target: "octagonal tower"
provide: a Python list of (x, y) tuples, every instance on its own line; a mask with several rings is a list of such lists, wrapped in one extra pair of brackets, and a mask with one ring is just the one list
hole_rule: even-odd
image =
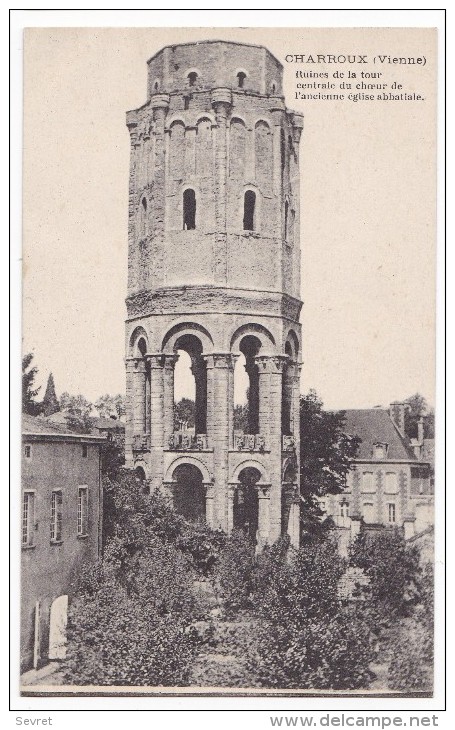
[[(303, 124), (302, 116), (287, 109), (282, 95), (282, 66), (264, 47), (221, 41), (203, 41), (164, 48), (148, 61), (147, 101), (141, 108), (126, 113), (130, 139), (128, 286), (126, 334), (127, 391), (126, 464), (144, 474), (152, 488), (164, 488), (176, 507), (190, 518), (204, 517), (210, 525), (231, 531), (234, 526), (248, 530), (260, 548), (288, 531), (295, 546), (299, 539), (299, 378), (301, 356), (299, 206), (299, 145)], [(174, 369), (178, 351), (186, 351), (191, 359), (196, 396), (194, 433), (174, 430)], [(234, 429), (234, 365), (242, 353), (249, 380), (248, 425), (241, 431)]]

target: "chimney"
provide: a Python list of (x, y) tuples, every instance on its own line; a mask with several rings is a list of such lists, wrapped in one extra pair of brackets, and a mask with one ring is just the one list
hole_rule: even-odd
[(390, 404), (390, 409), (389, 411), (390, 417), (398, 430), (401, 436), (405, 436), (404, 420), (405, 412), (405, 402), (395, 401)]
[(417, 428), (418, 426), (418, 442), (422, 445), (423, 445), (424, 439), (424, 417), (421, 415), (419, 418)]

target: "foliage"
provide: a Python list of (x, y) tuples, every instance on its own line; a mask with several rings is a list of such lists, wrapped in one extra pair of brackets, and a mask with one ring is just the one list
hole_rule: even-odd
[(406, 435), (410, 438), (418, 438), (418, 429), (417, 424), (422, 415), (424, 418), (424, 438), (434, 438), (435, 415), (433, 409), (429, 409), (426, 399), (417, 392), (405, 400), (406, 407), (405, 412), (405, 429)]
[(35, 389), (35, 379), (38, 373), (38, 368), (31, 365), (35, 354), (31, 352), (22, 357), (22, 412), (31, 415), (39, 415), (41, 412), (41, 404), (37, 403), (35, 399), (40, 389), (40, 386)]
[(47, 382), (45, 394), (42, 403), (42, 411), (45, 416), (49, 416), (59, 411), (60, 407), (59, 402), (56, 395), (54, 379), (52, 373), (50, 373)]
[(376, 533), (370, 533), (363, 531), (359, 534), (351, 547), (350, 554), (351, 565), (361, 568), (369, 579), (369, 599), (378, 612), (389, 621), (397, 617), (409, 616), (420, 599), (421, 579), (421, 571), (418, 548), (407, 545), (402, 532), (398, 528), (391, 530), (382, 530)]
[(77, 598), (71, 603), (68, 618), (68, 646), (63, 668), (66, 681), (76, 684), (127, 685), (187, 685), (196, 645), (188, 628), (192, 619), (192, 598), (185, 561), (172, 546), (163, 544), (156, 538), (149, 541), (146, 550), (130, 554), (128, 542), (117, 536), (108, 546), (102, 567), (97, 566), (89, 577), (82, 581)]
[(106, 394), (99, 397), (95, 403), (95, 407), (102, 418), (112, 418), (113, 416), (118, 419), (125, 414), (125, 409), (124, 396), (120, 394), (113, 396), (109, 394)]
[(335, 543), (328, 538), (308, 545), (299, 551), (286, 555), (286, 542), (282, 541), (265, 552), (258, 562), (255, 599), (262, 621), (258, 629), (256, 652), (250, 659), (263, 686), (284, 688), (349, 689), (368, 686), (373, 676), (369, 666), (373, 658), (370, 629), (357, 610), (342, 605), (338, 596), (338, 583), (345, 569), (345, 562), (339, 555)]
[(195, 402), (188, 398), (183, 398), (174, 405), (174, 429), (179, 430), (183, 422), (187, 428), (193, 428), (195, 425)]
[(234, 406), (233, 420), (234, 422), (234, 429), (245, 433), (249, 433), (249, 413), (248, 402), (243, 404), (238, 404)]
[(329, 494), (337, 494), (342, 492), (346, 483), (346, 477), (351, 467), (352, 459), (356, 456), (360, 443), (359, 436), (344, 434), (345, 418), (344, 412), (329, 412), (323, 410), (323, 403), (314, 390), (310, 390), (308, 394), (300, 398), (300, 456), (302, 514), (302, 535), (308, 532), (318, 531), (322, 512), (319, 507), (317, 498)]
[(115, 479), (124, 465), (125, 461), (125, 440), (123, 435), (112, 439), (108, 439), (101, 445), (101, 468), (102, 474), (112, 479)]
[(159, 495), (150, 495), (143, 492), (143, 484), (130, 472), (125, 471), (116, 481), (105, 478), (103, 483), (105, 520), (103, 562), (83, 571), (69, 612), (67, 657), (64, 663), (66, 681), (80, 684), (183, 685), (187, 682), (197, 642), (190, 625), (198, 611), (191, 588), (194, 575), (189, 558), (176, 544), (176, 539), (183, 531), (185, 522), (170, 509)]
[(179, 550), (190, 558), (194, 569), (198, 575), (206, 577), (212, 575), (226, 540), (226, 534), (221, 530), (214, 530), (210, 528), (204, 523), (185, 523), (183, 527), (181, 535), (177, 538), (176, 544)]
[(67, 391), (61, 394), (60, 403), (60, 408), (67, 413), (67, 418), (66, 422), (69, 429), (79, 433), (90, 433), (92, 428), (92, 422), (90, 416), (93, 406), (83, 395), (79, 394), (75, 396), (70, 395)]
[(431, 691), (433, 684), (434, 618), (434, 572), (432, 564), (427, 564), (423, 570), (420, 586), (420, 600), (411, 618), (403, 620), (392, 636), (392, 655), (388, 670), (388, 684), (391, 689), (405, 691)]
[(216, 579), (224, 607), (228, 614), (233, 614), (245, 609), (251, 608), (250, 596), (253, 588), (253, 573), (255, 562), (255, 549), (253, 544), (246, 534), (240, 530), (235, 530), (225, 542), (219, 554), (216, 567)]

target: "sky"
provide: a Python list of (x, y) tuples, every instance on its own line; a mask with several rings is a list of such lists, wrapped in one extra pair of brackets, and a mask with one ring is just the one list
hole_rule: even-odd
[[(26, 30), (24, 80), (23, 351), (34, 351), (43, 395), (48, 372), (53, 372), (58, 396), (61, 392), (82, 393), (92, 401), (104, 393), (124, 392), (124, 331), (126, 286), (129, 140), (124, 113), (146, 102), (146, 60), (166, 44), (209, 38), (219, 38), (265, 45), (283, 63), (286, 105), (306, 115), (301, 146), (301, 213), (303, 361), (301, 392), (315, 387), (327, 408), (357, 408), (384, 405), (419, 391), (434, 403), (435, 233), (435, 110), (436, 36), (431, 29), (211, 28), (165, 29), (47, 28)], [(296, 65), (285, 61), (286, 55), (315, 53), (426, 56), (426, 66), (386, 67), (387, 81), (403, 81), (408, 92), (420, 92), (425, 102), (335, 102), (295, 99)], [(334, 71), (335, 66), (299, 66), (298, 70)]]

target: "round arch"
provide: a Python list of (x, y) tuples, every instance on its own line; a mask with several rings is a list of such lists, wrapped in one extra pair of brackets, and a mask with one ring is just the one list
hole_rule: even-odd
[(174, 324), (166, 333), (162, 341), (161, 349), (163, 352), (174, 353), (178, 339), (185, 335), (192, 335), (198, 338), (202, 345), (203, 352), (210, 352), (213, 348), (213, 340), (208, 330), (200, 324), (194, 322), (182, 321), (182, 322)]
[(269, 131), (271, 131), (271, 121), (268, 119), (262, 116), (259, 117), (257, 117), (254, 121), (254, 128), (255, 130), (258, 125), (259, 124), (263, 124), (269, 128)]
[(136, 459), (134, 462), (134, 470), (139, 477), (142, 471), (145, 479), (147, 479), (148, 473), (148, 468), (146, 462), (142, 459)]
[(190, 465), (195, 467), (201, 472), (203, 483), (212, 483), (212, 478), (206, 465), (198, 458), (189, 456), (180, 456), (173, 461), (166, 470), (164, 481), (167, 483), (171, 483), (175, 481), (174, 476), (173, 477), (175, 471), (179, 466), (186, 465)]
[(295, 331), (292, 328), (288, 331), (285, 342), (285, 348), (288, 343), (290, 345), (292, 352), (292, 359), (297, 360), (299, 353), (299, 339)]
[(136, 357), (142, 357), (143, 355), (138, 348), (138, 344), (141, 339), (145, 339), (146, 349), (147, 352), (149, 348), (148, 340), (148, 336), (146, 330), (141, 326), (137, 326), (133, 331), (130, 336), (129, 341), (129, 356)]
[(244, 118), (238, 114), (234, 115), (230, 120), (230, 126), (231, 128), (234, 123), (239, 123), (243, 125), (246, 129), (248, 127)]
[(256, 469), (260, 473), (261, 477), (257, 483), (260, 485), (266, 485), (270, 484), (270, 479), (267, 471), (265, 466), (260, 462), (254, 459), (247, 459), (238, 464), (236, 468), (235, 468), (231, 478), (229, 479), (229, 483), (234, 484), (240, 484), (239, 476), (242, 471), (247, 468), (251, 468)]
[(252, 322), (239, 326), (232, 334), (230, 340), (230, 351), (236, 351), (240, 352), (240, 343), (243, 337), (250, 335), (255, 336), (261, 343), (261, 350), (265, 351), (270, 350), (275, 351), (276, 345), (273, 335), (262, 325), (258, 323)]

